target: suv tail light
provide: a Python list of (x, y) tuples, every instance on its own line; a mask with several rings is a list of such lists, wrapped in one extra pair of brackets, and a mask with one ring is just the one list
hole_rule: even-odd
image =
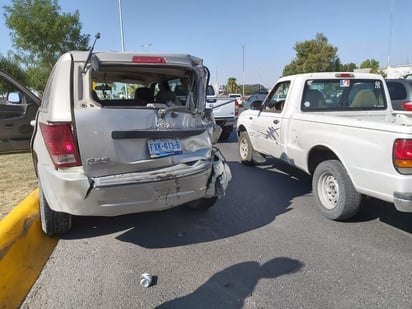
[(393, 152), (393, 163), (397, 171), (402, 174), (412, 174), (412, 139), (398, 139), (394, 141)]
[(40, 123), (40, 128), (48, 151), (56, 168), (77, 166), (81, 165), (80, 157), (78, 149), (74, 139), (71, 127), (71, 123), (55, 124), (48, 124)]
[(404, 101), (406, 102), (402, 102), (402, 106), (405, 111), (412, 111), (412, 101)]

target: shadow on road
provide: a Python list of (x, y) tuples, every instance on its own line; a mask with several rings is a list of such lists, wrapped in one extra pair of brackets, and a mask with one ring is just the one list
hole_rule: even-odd
[(247, 297), (251, 295), (256, 285), (260, 279), (265, 278), (273, 279), (280, 276), (293, 273), (298, 271), (302, 268), (304, 264), (297, 260), (284, 257), (279, 257), (271, 260), (262, 265), (257, 262), (245, 262), (233, 265), (217, 273), (201, 286), (192, 293), (188, 295), (172, 300), (156, 307), (160, 309), (167, 308), (227, 308), (232, 309), (239, 308), (244, 308), (244, 304)]
[[(398, 229), (412, 234), (412, 213), (408, 213), (397, 211), (393, 204), (373, 198), (365, 197), (362, 201), (359, 211), (354, 217), (344, 221), (349, 222), (363, 222), (375, 220), (379, 220), (381, 222), (389, 225)], [(281, 161), (276, 159), (267, 159), (267, 165), (262, 168), (269, 169), (275, 169), (279, 171), (301, 180), (303, 186), (305, 183), (311, 191), (311, 177), (304, 172), (296, 169)]]
[(308, 193), (311, 188), (294, 177), (283, 173), (277, 173), (254, 167), (245, 166), (236, 162), (229, 162), (234, 181), (230, 184), (225, 197), (218, 200), (215, 206), (206, 211), (198, 211), (181, 207), (164, 211), (145, 213), (116, 217), (74, 217), (72, 232), (62, 237), (66, 239), (75, 239), (91, 237), (124, 231), (116, 238), (122, 241), (134, 243), (145, 248), (162, 248), (180, 246), (217, 240), (247, 232), (269, 224), (274, 221), (277, 216), (292, 210), (289, 206), (294, 198)]
[(372, 198), (364, 198), (361, 205), (360, 209), (357, 215), (351, 219), (347, 220), (350, 222), (361, 222), (370, 221), (378, 219), (379, 221), (394, 227), (398, 229), (412, 234), (412, 213), (406, 213), (397, 211), (393, 204)]

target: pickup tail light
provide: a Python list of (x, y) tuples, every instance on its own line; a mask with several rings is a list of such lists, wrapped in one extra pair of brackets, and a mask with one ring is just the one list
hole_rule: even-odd
[(72, 132), (71, 123), (54, 124), (50, 124), (40, 123), (40, 129), (44, 139), (47, 149), (56, 168), (79, 166), (81, 165), (80, 157), (77, 145), (74, 140), (73, 134)]
[(353, 78), (356, 76), (352, 73), (336, 73), (335, 76), (337, 78)]
[(235, 101), (235, 117), (238, 117), (239, 113), (239, 102), (237, 98)]
[(405, 111), (412, 111), (412, 101), (406, 101), (402, 103), (402, 106)]
[(393, 152), (393, 162), (394, 166), (399, 173), (404, 174), (412, 174), (412, 139), (398, 139), (394, 141)]

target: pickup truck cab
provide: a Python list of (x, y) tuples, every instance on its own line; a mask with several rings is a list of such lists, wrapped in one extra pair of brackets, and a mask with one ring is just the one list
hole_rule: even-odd
[(356, 214), (363, 195), (393, 203), (399, 211), (412, 212), (412, 117), (409, 112), (393, 111), (385, 80), (379, 75), (360, 73), (310, 73), (283, 77), (277, 81), (264, 101), (255, 101), (250, 108), (240, 114), (237, 126), (240, 159), (242, 163), (251, 164), (263, 161), (266, 155), (277, 158), (312, 175), (312, 187), (314, 199), (322, 214), (334, 221), (349, 218)]

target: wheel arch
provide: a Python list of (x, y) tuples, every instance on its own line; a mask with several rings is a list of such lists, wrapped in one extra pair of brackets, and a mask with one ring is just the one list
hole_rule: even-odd
[(337, 160), (341, 162), (344, 166), (344, 164), (337, 154), (332, 150), (326, 146), (320, 145), (313, 147), (310, 151), (308, 155), (308, 160), (307, 164), (309, 172), (312, 176), (317, 166), (322, 162), (328, 160)]
[(237, 130), (237, 136), (239, 137), (241, 132), (246, 131), (247, 131), (246, 127), (244, 125), (240, 125), (238, 126), (236, 132)]

